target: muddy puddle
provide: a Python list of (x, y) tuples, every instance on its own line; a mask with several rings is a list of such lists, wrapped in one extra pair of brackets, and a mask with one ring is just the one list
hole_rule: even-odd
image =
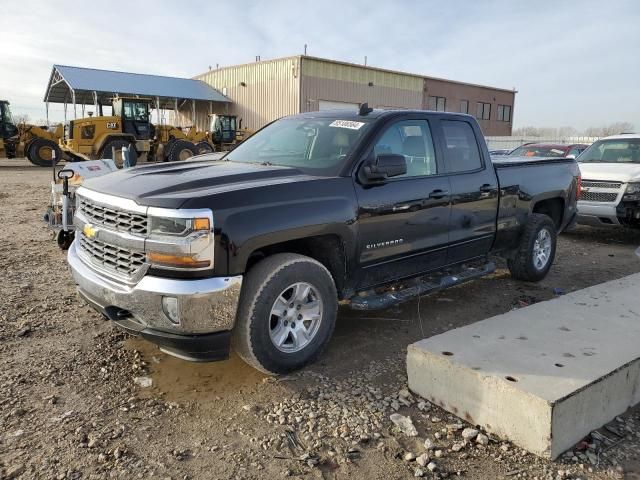
[(232, 352), (230, 359), (226, 361), (199, 363), (182, 360), (163, 353), (155, 345), (137, 338), (131, 338), (125, 341), (125, 348), (139, 351), (149, 368), (149, 375), (153, 380), (153, 386), (146, 390), (151, 394), (162, 394), (167, 400), (178, 401), (190, 400), (204, 402), (233, 394), (240, 393), (244, 390), (251, 390), (267, 376), (249, 366)]

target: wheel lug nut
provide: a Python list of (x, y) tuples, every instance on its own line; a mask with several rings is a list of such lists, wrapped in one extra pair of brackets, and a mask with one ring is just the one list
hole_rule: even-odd
[(297, 305), (296, 309), (299, 310), (301, 309), (301, 305)]
[(302, 318), (302, 315), (298, 315), (297, 319), (298, 317), (298, 320), (302, 320), (303, 316)]
[(292, 308), (294, 307), (294, 304), (292, 303), (290, 303), (289, 307)]

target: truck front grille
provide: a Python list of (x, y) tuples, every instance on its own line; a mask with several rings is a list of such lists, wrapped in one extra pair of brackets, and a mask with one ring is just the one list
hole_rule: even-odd
[(91, 263), (121, 276), (129, 278), (133, 276), (144, 266), (145, 258), (144, 252), (128, 250), (124, 248), (102, 242), (98, 240), (89, 238), (78, 231), (81, 250), (88, 256)]
[(616, 193), (599, 192), (583, 191), (581, 195), (580, 200), (586, 201), (601, 202), (615, 202), (617, 198), (618, 194)]
[(115, 230), (130, 233), (136, 235), (146, 235), (148, 232), (148, 220), (146, 215), (142, 214), (114, 208), (95, 203), (84, 197), (79, 197), (78, 209), (85, 217), (89, 222)]
[(619, 182), (612, 182), (593, 180), (582, 180), (582, 186), (588, 188), (599, 188), (616, 189), (620, 189), (622, 184)]

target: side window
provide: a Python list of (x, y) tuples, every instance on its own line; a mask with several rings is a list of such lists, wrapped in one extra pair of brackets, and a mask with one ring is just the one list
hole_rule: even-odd
[(394, 123), (387, 128), (374, 147), (374, 155), (389, 153), (404, 155), (407, 163), (407, 173), (399, 178), (414, 177), (437, 174), (437, 167), (432, 137), (428, 122), (424, 120), (407, 120)]
[(464, 121), (448, 120), (441, 121), (445, 144), (445, 163), (449, 172), (453, 173), (471, 171), (476, 170), (482, 167), (482, 163), (479, 150), (474, 132), (470, 124)]
[(574, 147), (569, 151), (567, 155), (572, 155), (576, 157), (581, 153), (582, 149), (581, 149), (578, 147)]

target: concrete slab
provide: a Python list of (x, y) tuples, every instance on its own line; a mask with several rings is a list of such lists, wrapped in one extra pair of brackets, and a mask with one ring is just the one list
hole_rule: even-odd
[(540, 456), (555, 458), (586, 435), (640, 401), (640, 273), (622, 279), (605, 283), (488, 319), (409, 345), (407, 359), (409, 389), (473, 424), (478, 425)]

